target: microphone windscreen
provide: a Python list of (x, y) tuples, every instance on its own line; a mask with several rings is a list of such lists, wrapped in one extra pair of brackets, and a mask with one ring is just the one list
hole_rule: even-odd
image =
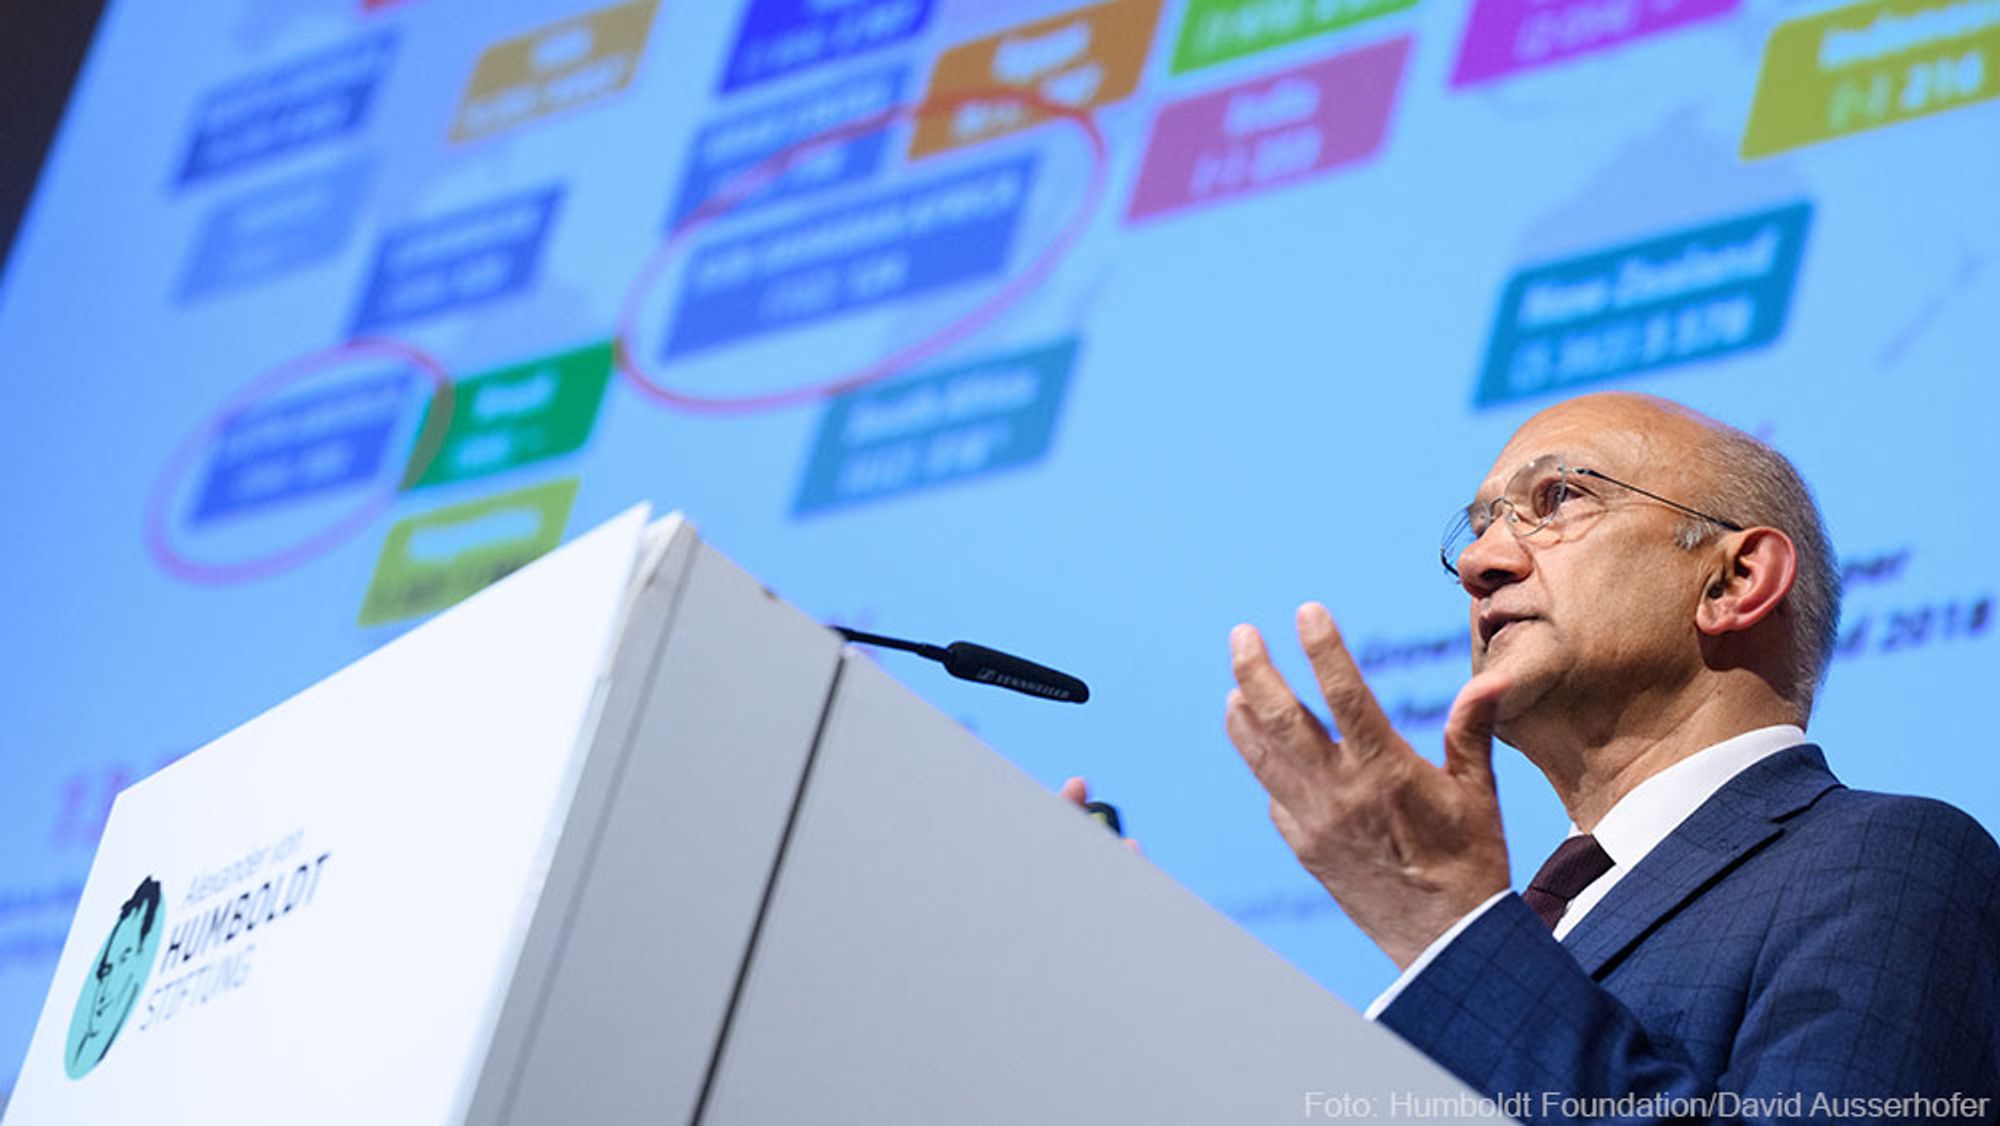
[(957, 641), (946, 647), (943, 663), (950, 674), (962, 679), (999, 686), (1042, 698), (1081, 704), (1089, 699), (1089, 689), (1081, 679), (1012, 655), (969, 642)]

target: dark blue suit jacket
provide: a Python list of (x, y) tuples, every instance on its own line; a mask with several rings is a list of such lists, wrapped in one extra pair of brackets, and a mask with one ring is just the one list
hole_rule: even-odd
[(1609, 1101), (1628, 1094), (1655, 1097), (1634, 1107), (1767, 1121), (1840, 1108), (1864, 1120), (1941, 1116), (1939, 1105), (1867, 1103), (1868, 1099), (1963, 1096), (1987, 1101), (1956, 1121), (2000, 1121), (2000, 847), (1972, 818), (1939, 801), (1848, 790), (1830, 773), (1817, 746), (1775, 753), (1734, 777), (1653, 850), (1558, 944), (1518, 895), (1502, 899), (1463, 932), (1381, 1013), (1380, 1020), (1466, 1082), (1533, 1120), (1563, 1120), (1581, 1106), (1542, 1093)]

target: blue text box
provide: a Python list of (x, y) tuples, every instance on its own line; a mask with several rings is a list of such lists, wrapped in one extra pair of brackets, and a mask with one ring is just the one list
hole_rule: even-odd
[(189, 521), (194, 525), (297, 498), (327, 492), (373, 477), (381, 468), (388, 443), (410, 397), (411, 384), (406, 372), (390, 372), (252, 407), (228, 417), (219, 430), (208, 471)]
[(727, 92), (793, 72), (882, 47), (914, 36), (930, 18), (931, 0), (871, 0), (834, 4), (819, 0), (751, 0), (724, 73), (721, 90)]
[(1033, 158), (1025, 156), (906, 188), (746, 236), (717, 241), (691, 255), (664, 356), (671, 356), (911, 296), (939, 287), (996, 274), (1006, 265), (1018, 217), (1033, 184)]
[(385, 30), (212, 90), (198, 104), (191, 138), (177, 178), (182, 185), (251, 165), (353, 132), (364, 122), (372, 97), (394, 54), (394, 34)]
[(487, 301), (524, 288), (532, 282), (543, 244), (561, 196), (560, 188), (552, 187), (498, 200), (399, 228), (384, 237), (351, 327), (354, 333)]
[[(887, 140), (886, 129), (875, 129), (799, 153), (781, 169), (766, 166), (775, 155), (816, 137), (886, 115), (899, 104), (906, 73), (901, 66), (843, 80), (751, 112), (729, 117), (704, 127), (696, 137), (668, 227), (675, 227), (706, 203), (732, 216), (761, 203), (796, 197), (863, 178), (879, 168)], [(745, 174), (769, 178), (753, 185), (744, 181)]]
[(181, 293), (183, 299), (265, 281), (333, 255), (344, 244), (358, 217), (368, 169), (362, 161), (350, 162), (262, 188), (220, 203), (205, 220), (182, 280)]
[(859, 504), (1037, 461), (1047, 453), (1079, 343), (1069, 340), (851, 392), (831, 401), (823, 417), (793, 510), (795, 516)]
[(1801, 202), (1521, 271), (1505, 287), (1475, 396), (1475, 406), (1492, 405), (1656, 368), (1711, 359), (1768, 344), (1781, 333), (1786, 320), (1811, 216), (1810, 204)]

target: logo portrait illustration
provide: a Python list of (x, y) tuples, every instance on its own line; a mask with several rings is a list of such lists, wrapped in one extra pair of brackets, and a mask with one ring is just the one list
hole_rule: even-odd
[(98, 1065), (110, 1049), (144, 989), (165, 924), (160, 882), (148, 875), (122, 905), (111, 930), (88, 973), (71, 1022), (64, 1055), (65, 1070), (71, 1079), (80, 1079)]

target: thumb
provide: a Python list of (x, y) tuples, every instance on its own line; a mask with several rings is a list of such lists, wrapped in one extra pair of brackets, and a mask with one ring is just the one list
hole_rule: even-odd
[(1500, 672), (1487, 672), (1474, 677), (1463, 686), (1451, 706), (1444, 729), (1445, 770), (1449, 773), (1493, 787), (1492, 750), (1493, 735), (1501, 701), (1512, 685), (1510, 678)]

